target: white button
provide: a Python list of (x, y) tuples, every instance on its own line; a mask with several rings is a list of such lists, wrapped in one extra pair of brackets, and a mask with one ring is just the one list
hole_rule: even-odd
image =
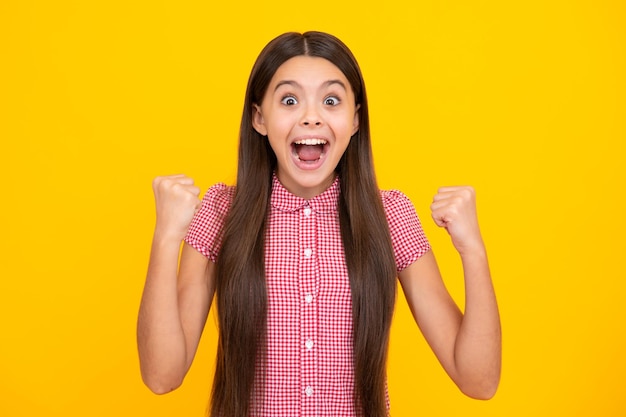
[(313, 299), (313, 296), (311, 294), (307, 294), (306, 296), (305, 294), (305, 302), (307, 303), (311, 303)]
[(308, 339), (305, 343), (305, 345), (307, 349), (307, 350), (311, 350), (313, 348), (314, 344), (314, 342), (312, 340)]
[(311, 386), (307, 386), (305, 390), (305, 394), (310, 397), (311, 396), (313, 395), (313, 388)]
[(307, 207), (303, 210), (305, 216), (308, 217), (311, 213), (311, 208)]
[(309, 258), (312, 254), (312, 249), (308, 248), (304, 250), (304, 253), (305, 257)]

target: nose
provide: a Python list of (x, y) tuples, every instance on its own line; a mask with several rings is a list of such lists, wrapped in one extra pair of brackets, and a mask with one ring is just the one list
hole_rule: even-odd
[(316, 106), (308, 106), (305, 110), (301, 120), (301, 124), (305, 126), (320, 126), (322, 123), (321, 118), (315, 107)]

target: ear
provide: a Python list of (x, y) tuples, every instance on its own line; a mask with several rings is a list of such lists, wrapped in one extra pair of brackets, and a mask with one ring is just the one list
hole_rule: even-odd
[(252, 124), (254, 128), (257, 132), (263, 136), (267, 136), (267, 129), (264, 123), (264, 119), (261, 110), (260, 106), (256, 104), (253, 104), (252, 119)]
[(361, 106), (362, 105), (358, 104), (355, 109), (355, 111), (353, 123), (353, 130), (351, 135), (352, 135), (356, 134), (359, 128), (360, 113), (359, 111)]

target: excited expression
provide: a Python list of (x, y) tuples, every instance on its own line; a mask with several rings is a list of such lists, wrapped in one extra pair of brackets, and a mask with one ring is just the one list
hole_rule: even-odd
[(357, 132), (359, 125), (358, 109), (352, 89), (348, 81), (339, 68), (324, 58), (305, 56), (298, 56), (288, 60), (280, 66), (272, 78), (261, 104), (255, 104), (252, 117), (254, 129), (268, 139), (277, 159), (277, 176), (284, 187), (294, 194), (303, 198), (310, 199), (324, 191), (334, 180), (336, 167), (348, 145), (352, 136)]

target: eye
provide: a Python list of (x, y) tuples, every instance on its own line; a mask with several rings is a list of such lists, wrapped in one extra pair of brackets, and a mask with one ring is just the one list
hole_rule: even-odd
[(281, 103), (285, 105), (290, 106), (297, 104), (297, 99), (293, 96), (289, 95), (287, 96), (286, 96), (281, 99)]
[(334, 96), (330, 96), (324, 99), (324, 103), (325, 105), (334, 106), (338, 105), (340, 102), (340, 100), (336, 97)]

